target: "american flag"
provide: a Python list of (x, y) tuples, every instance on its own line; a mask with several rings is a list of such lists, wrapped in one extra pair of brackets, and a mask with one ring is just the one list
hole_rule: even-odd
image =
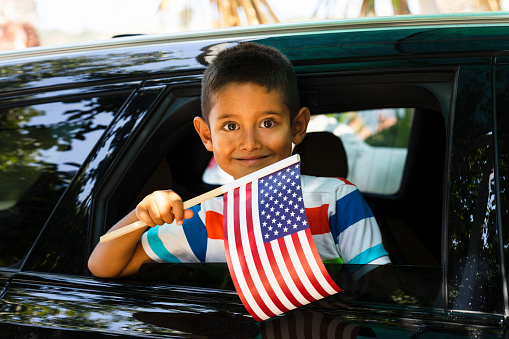
[(226, 256), (231, 276), (237, 291), (245, 307), (257, 321), (261, 321), (341, 291), (330, 277), (323, 264), (313, 241), (307, 220), (303, 199), (300, 176), (300, 162), (292, 165), (248, 183), (224, 194), (224, 236)]

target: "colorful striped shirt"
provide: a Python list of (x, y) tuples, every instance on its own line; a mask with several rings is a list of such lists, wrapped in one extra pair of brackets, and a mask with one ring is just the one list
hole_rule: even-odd
[[(383, 246), (380, 231), (373, 215), (357, 187), (343, 179), (316, 177), (302, 175), (302, 187), (305, 209), (313, 239), (323, 262), (332, 262), (354, 264), (375, 264), (382, 265), (390, 262), (388, 255)], [(184, 220), (183, 226), (179, 226), (174, 223), (151, 228), (142, 236), (142, 244), (145, 251), (150, 258), (157, 262), (175, 263), (180, 262), (226, 262), (223, 237), (223, 201), (221, 197), (211, 199), (191, 208), (194, 213), (193, 218)]]

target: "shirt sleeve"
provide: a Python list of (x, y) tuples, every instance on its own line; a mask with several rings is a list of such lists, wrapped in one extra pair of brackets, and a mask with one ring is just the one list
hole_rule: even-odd
[(329, 220), (332, 234), (335, 238), (339, 253), (344, 262), (348, 264), (385, 264), (390, 263), (389, 257), (383, 245), (380, 230), (372, 213), (357, 187), (351, 184), (337, 186), (333, 195), (334, 199), (330, 206), (335, 209), (331, 215)]
[(141, 241), (144, 250), (149, 257), (153, 260), (160, 263), (178, 263), (182, 262), (187, 263), (200, 262), (204, 262), (207, 244), (207, 232), (204, 224), (200, 217), (200, 206), (193, 206), (193, 217), (190, 219), (185, 219), (182, 227), (174, 223), (153, 227), (143, 234)]

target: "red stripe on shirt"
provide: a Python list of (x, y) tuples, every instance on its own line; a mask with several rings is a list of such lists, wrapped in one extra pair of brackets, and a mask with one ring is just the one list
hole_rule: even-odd
[(208, 239), (213, 239), (222, 240), (224, 239), (223, 230), (223, 216), (219, 213), (212, 211), (207, 211), (205, 217), (205, 226), (207, 230), (207, 235)]
[(328, 214), (328, 204), (324, 204), (318, 207), (309, 208), (305, 208), (307, 218), (309, 223), (309, 227), (313, 235), (323, 234), (330, 233), (329, 221)]

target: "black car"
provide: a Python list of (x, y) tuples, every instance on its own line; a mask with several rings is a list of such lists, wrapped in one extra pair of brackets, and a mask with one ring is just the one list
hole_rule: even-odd
[[(507, 337), (509, 302), (506, 261), (509, 257), (509, 179), (509, 14), (472, 15), (370, 19), (262, 26), (160, 36), (130, 36), (97, 43), (0, 53), (0, 332), (4, 338), (175, 337), (367, 337)], [(226, 264), (152, 264), (130, 279), (97, 279), (87, 270), (87, 259), (102, 234), (133, 208), (142, 197), (155, 190), (172, 188), (187, 200), (231, 180), (221, 172), (195, 132), (192, 121), (200, 112), (200, 83), (203, 71), (218, 50), (250, 40), (280, 49), (292, 62), (298, 77), (302, 105), (311, 108), (312, 119), (301, 155), (304, 174), (345, 177), (359, 187), (379, 224), (392, 264), (378, 267), (326, 264), (330, 275), (344, 291), (259, 324), (245, 310), (233, 286)]]

